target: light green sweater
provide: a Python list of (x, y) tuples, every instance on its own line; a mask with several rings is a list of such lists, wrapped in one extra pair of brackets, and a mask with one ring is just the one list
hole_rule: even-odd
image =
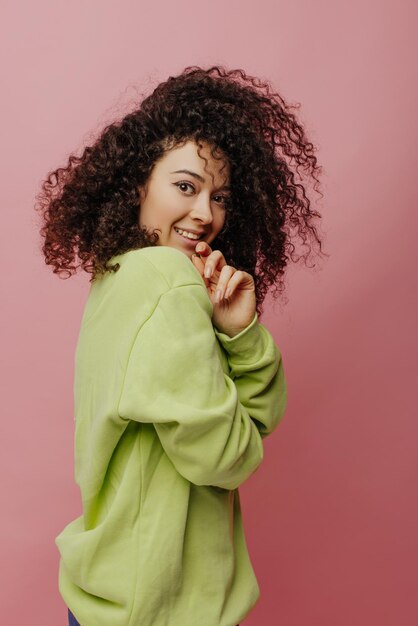
[(117, 273), (108, 273), (92, 282), (84, 312), (75, 355), (75, 479), (81, 490), (83, 514), (67, 525), (55, 540), (60, 553), (59, 590), (65, 602), (82, 626), (235, 626), (247, 616), (261, 594), (247, 551), (237, 488), (256, 471), (263, 459), (263, 438), (276, 428), (285, 412), (287, 393), (281, 354), (270, 333), (255, 317), (247, 327), (232, 338), (218, 331), (211, 322), (213, 307), (200, 273), (187, 256), (175, 248), (159, 246), (129, 251), (110, 260), (121, 264)]

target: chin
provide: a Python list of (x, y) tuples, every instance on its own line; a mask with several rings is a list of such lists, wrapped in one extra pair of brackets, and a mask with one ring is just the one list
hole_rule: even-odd
[(178, 250), (190, 258), (191, 258), (192, 254), (193, 254), (193, 250), (188, 250), (183, 248), (183, 247), (170, 244), (163, 244), (169, 246)]

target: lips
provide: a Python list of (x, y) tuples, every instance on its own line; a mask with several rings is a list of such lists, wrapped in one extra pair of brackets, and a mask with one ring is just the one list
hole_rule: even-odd
[(205, 233), (205, 231), (198, 231), (194, 229), (189, 228), (175, 227), (173, 228), (178, 229), (184, 231), (189, 232), (200, 237), (204, 235)]
[(189, 248), (194, 249), (197, 244), (202, 239), (192, 239), (180, 234), (174, 229), (173, 229), (176, 235), (181, 241), (183, 244), (188, 246)]

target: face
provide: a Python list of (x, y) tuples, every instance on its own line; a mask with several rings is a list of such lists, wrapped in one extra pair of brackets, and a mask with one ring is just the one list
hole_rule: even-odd
[[(208, 144), (204, 143), (200, 148), (202, 157), (197, 153), (198, 146), (193, 140), (184, 145), (167, 151), (162, 158), (157, 161), (145, 186), (139, 188), (140, 196), (139, 225), (152, 229), (160, 229), (158, 245), (174, 247), (191, 257), (199, 240), (204, 240), (210, 244), (221, 230), (225, 222), (226, 206), (230, 192), (228, 188), (230, 171), (228, 164), (220, 171), (225, 162), (224, 160), (216, 160), (211, 156)], [(198, 239), (188, 238), (187, 233), (180, 234), (177, 229), (202, 234)], [(203, 156), (208, 160), (207, 166)]]

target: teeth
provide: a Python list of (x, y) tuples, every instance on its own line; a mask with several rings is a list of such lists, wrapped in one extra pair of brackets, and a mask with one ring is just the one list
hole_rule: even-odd
[(191, 239), (192, 239), (196, 240), (200, 238), (200, 236), (180, 229), (175, 227), (176, 232)]

